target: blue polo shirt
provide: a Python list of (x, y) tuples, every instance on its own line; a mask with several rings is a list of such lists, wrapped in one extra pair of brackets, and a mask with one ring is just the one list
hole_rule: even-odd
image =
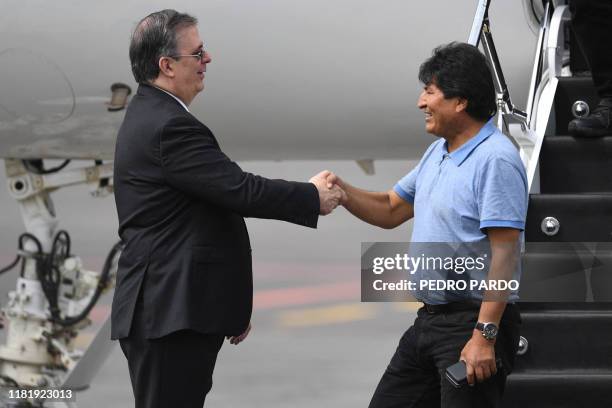
[[(524, 230), (528, 198), (528, 184), (525, 169), (516, 148), (508, 138), (489, 121), (481, 129), (477, 134), (452, 153), (448, 152), (446, 140), (441, 138), (430, 145), (417, 166), (394, 186), (394, 190), (401, 198), (414, 205), (414, 222), (411, 242), (469, 243), (488, 242), (484, 229), (491, 227), (506, 227)], [(435, 303), (445, 303), (445, 297), (432, 293), (424, 301)], [(438, 279), (442, 277), (431, 276), (426, 279)], [(516, 293), (510, 300), (517, 299)]]

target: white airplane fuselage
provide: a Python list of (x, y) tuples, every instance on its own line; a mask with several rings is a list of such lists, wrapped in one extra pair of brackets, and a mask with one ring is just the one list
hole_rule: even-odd
[[(418, 67), (439, 44), (467, 40), (476, 5), (473, 0), (385, 1), (364, 0), (304, 1), (264, 0), (255, 2), (231, 0), (192, 1), (83, 1), (5, 0), (0, 17), (0, 67), (0, 158), (112, 159), (116, 134), (125, 111), (109, 112), (106, 104), (110, 99), (110, 85), (118, 82), (128, 84), (135, 93), (137, 86), (131, 74), (128, 52), (131, 31), (140, 19), (151, 12), (170, 7), (197, 16), (201, 35), (213, 59), (207, 70), (205, 88), (189, 109), (213, 130), (225, 151), (235, 160), (346, 159), (415, 159), (434, 139), (424, 131), (424, 117), (415, 104), (422, 87), (417, 78)], [(492, 1), (490, 17), (493, 34), (512, 99), (520, 109), (525, 106), (536, 38), (519, 1)]]

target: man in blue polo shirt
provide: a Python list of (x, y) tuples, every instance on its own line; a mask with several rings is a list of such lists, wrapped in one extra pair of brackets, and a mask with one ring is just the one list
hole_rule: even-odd
[[(435, 49), (432, 56), (420, 66), (419, 77), (424, 87), (417, 104), (424, 113), (427, 132), (439, 137), (427, 150), (418, 165), (388, 192), (370, 192), (356, 188), (334, 174), (329, 175), (328, 183), (338, 185), (347, 193), (341, 202), (352, 214), (366, 222), (385, 228), (394, 228), (414, 217), (412, 242), (490, 244), (492, 251), (489, 274), (518, 268), (516, 255), (522, 239), (527, 207), (527, 180), (524, 168), (516, 148), (489, 120), (496, 113), (495, 93), (490, 70), (484, 56), (473, 46), (461, 43), (452, 43)], [(517, 300), (516, 292), (505, 298), (487, 296), (493, 291), (462, 291), (464, 299), (450, 299), (444, 291), (429, 290), (416, 295), (425, 305), (419, 311), (413, 326), (406, 331), (370, 402), (370, 408), (413, 407), (495, 407), (500, 403), (507, 375), (512, 369), (519, 338), (520, 314), (513, 302)], [(465, 361), (470, 387), (454, 388), (444, 377), (445, 369), (459, 360)]]

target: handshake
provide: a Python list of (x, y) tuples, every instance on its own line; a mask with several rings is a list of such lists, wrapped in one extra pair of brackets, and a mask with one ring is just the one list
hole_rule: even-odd
[(313, 177), (308, 181), (315, 185), (319, 193), (320, 205), (320, 214), (325, 215), (329, 214), (339, 205), (345, 204), (347, 200), (347, 195), (342, 186), (341, 180), (333, 173), (327, 170), (324, 170)]

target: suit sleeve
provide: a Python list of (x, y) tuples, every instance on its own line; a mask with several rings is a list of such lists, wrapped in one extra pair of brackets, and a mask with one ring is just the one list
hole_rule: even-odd
[(178, 117), (170, 120), (160, 132), (160, 159), (165, 178), (171, 186), (185, 193), (246, 217), (251, 217), (282, 220), (309, 227), (316, 228), (319, 212), (319, 198), (317, 188), (311, 183), (306, 183), (267, 179), (244, 171), (220, 150), (210, 130), (200, 123), (195, 123), (190, 117)]

